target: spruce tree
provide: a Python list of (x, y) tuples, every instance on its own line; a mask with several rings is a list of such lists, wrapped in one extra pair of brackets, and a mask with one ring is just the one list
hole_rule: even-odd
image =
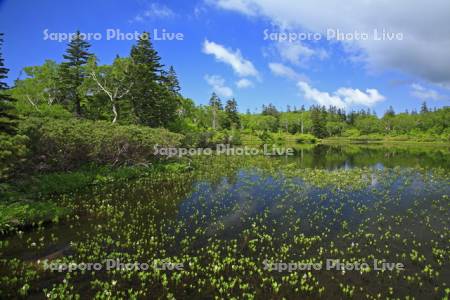
[(429, 112), (429, 110), (426, 102), (424, 101), (421, 106), (420, 113), (423, 114)]
[(13, 177), (20, 168), (23, 161), (24, 163), (27, 153), (27, 149), (26, 145), (27, 141), (27, 137), (18, 134), (17, 125), (18, 117), (16, 113), (14, 105), (15, 99), (8, 94), (8, 86), (4, 81), (7, 77), (8, 69), (4, 66), (4, 62), (1, 51), (3, 43), (3, 34), (0, 32), (0, 200), (7, 199), (8, 195), (8, 180)]
[(212, 128), (215, 129), (218, 127), (218, 112), (219, 110), (223, 110), (223, 107), (220, 99), (215, 92), (213, 92), (209, 101), (209, 105), (211, 109), (212, 115)]
[(389, 106), (389, 107), (386, 111), (384, 115), (384, 117), (393, 117), (395, 116), (395, 112), (392, 106)]
[(160, 58), (157, 52), (152, 45), (148, 33), (144, 32), (141, 36), (136, 45), (132, 47), (130, 56), (132, 63), (129, 74), (129, 78), (133, 83), (133, 88), (130, 93), (133, 109), (136, 117), (139, 123), (153, 127), (165, 126), (174, 120), (176, 116), (176, 111), (179, 105), (179, 97), (171, 92), (167, 86), (163, 71), (163, 66), (160, 62)]
[(7, 78), (7, 74), (9, 70), (4, 66), (4, 60), (2, 57), (1, 48), (3, 44), (3, 33), (0, 33), (0, 133), (4, 133), (10, 135), (15, 135), (17, 131), (16, 123), (18, 118), (15, 113), (15, 110), (13, 105), (14, 99), (7, 93), (8, 87), (6, 83), (2, 81)]
[(209, 105), (212, 107), (217, 109), (218, 110), (223, 110), (223, 106), (221, 100), (217, 95), (215, 92), (213, 92), (209, 101)]
[(226, 127), (229, 128), (233, 127), (237, 128), (240, 127), (240, 119), (237, 108), (237, 103), (235, 99), (234, 98), (229, 100), (228, 100), (225, 107), (225, 112), (227, 117), (226, 122)]
[(87, 75), (84, 69), (84, 67), (87, 63), (91, 55), (88, 51), (90, 47), (89, 43), (85, 41), (78, 30), (74, 36), (73, 36), (63, 57), (66, 61), (61, 64), (60, 75), (62, 87), (62, 92), (65, 103), (73, 104), (75, 113), (78, 117), (82, 115), (81, 104), (81, 96), (78, 90), (82, 84), (84, 79)]
[(323, 110), (322, 108), (313, 106), (310, 111), (311, 113), (312, 129), (311, 127), (312, 132), (316, 137), (321, 138), (325, 137), (327, 133), (326, 130), (326, 115)]
[(165, 77), (166, 83), (170, 91), (177, 95), (179, 94), (181, 89), (179, 83), (179, 81), (177, 75), (173, 66), (170, 66), (169, 70), (166, 75)]
[(263, 115), (270, 115), (275, 117), (279, 117), (280, 114), (276, 107), (271, 103), (270, 102), (268, 106), (263, 105), (262, 114)]

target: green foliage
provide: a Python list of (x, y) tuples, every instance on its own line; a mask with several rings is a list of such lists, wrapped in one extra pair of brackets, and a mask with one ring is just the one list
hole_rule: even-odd
[[(17, 122), (18, 118), (16, 114), (16, 110), (13, 104), (16, 100), (9, 95), (6, 91), (8, 89), (7, 84), (2, 81), (7, 77), (8, 69), (4, 67), (4, 62), (0, 51), (0, 182), (0, 196), (2, 196), (7, 188), (6, 181), (14, 174), (16, 170), (22, 163), (27, 150), (25, 146), (26, 137), (17, 134)], [(3, 34), (0, 33), (0, 47), (2, 46), (3, 40)]]
[(26, 145), (28, 141), (28, 137), (21, 135), (16, 135), (12, 136), (0, 133), (0, 180), (5, 180), (11, 177), (19, 166), (20, 166), (24, 163), (27, 152), (27, 148)]
[(127, 105), (125, 97), (130, 93), (134, 83), (128, 79), (131, 64), (131, 60), (127, 58), (122, 58), (116, 57), (112, 65), (106, 65), (98, 66), (95, 57), (93, 57), (88, 61), (87, 70), (90, 80), (87, 80), (86, 87), (89, 91), (93, 91), (97, 94), (101, 94), (108, 98), (109, 102), (107, 106), (111, 107), (110, 111), (112, 115), (112, 122), (115, 123), (119, 120), (119, 113), (125, 112), (129, 114), (129, 110), (126, 109)]
[(214, 147), (219, 144), (239, 145), (242, 143), (240, 131), (235, 129), (230, 130), (222, 130), (218, 131), (212, 130), (206, 130), (191, 132), (186, 134), (182, 144), (186, 147), (194, 147), (207, 148)]
[(271, 115), (242, 115), (241, 118), (242, 123), (244, 128), (248, 128), (254, 131), (260, 130), (265, 131), (276, 131), (278, 128), (278, 119), (275, 117)]
[(228, 129), (235, 128), (240, 128), (240, 119), (237, 108), (237, 103), (235, 99), (234, 98), (229, 100), (228, 100), (225, 107), (225, 111), (226, 117), (224, 127)]
[[(12, 135), (16, 134), (17, 118), (13, 104), (15, 100), (6, 92), (8, 88), (7, 84), (3, 80), (7, 77), (8, 69), (4, 67), (4, 60), (0, 52), (0, 133)], [(0, 33), (0, 51), (3, 43), (3, 35), (4, 34)]]
[(213, 92), (209, 101), (209, 106), (210, 106), (217, 109), (218, 110), (223, 110), (223, 106), (221, 100), (217, 95), (215, 92)]
[(355, 121), (355, 125), (356, 129), (358, 129), (360, 133), (365, 134), (380, 132), (383, 130), (382, 122), (375, 116), (371, 115), (362, 115), (364, 116), (360, 116), (356, 117)]
[(164, 80), (164, 81), (170, 91), (176, 95), (179, 95), (181, 88), (179, 82), (178, 77), (175, 70), (173, 66), (170, 66), (169, 70), (166, 75), (165, 73)]
[(18, 186), (14, 186), (18, 192), (31, 198), (40, 199), (56, 194), (65, 194), (84, 189), (90, 186), (114, 183), (135, 178), (149, 176), (166, 168), (174, 168), (169, 166), (174, 162), (167, 163), (165, 162), (156, 162), (148, 166), (124, 166), (116, 167), (108, 166), (88, 165), (74, 171), (54, 172), (42, 175), (34, 176), (24, 181)]
[(280, 130), (286, 131), (292, 134), (299, 133), (305, 133), (311, 131), (312, 124), (310, 116), (310, 112), (286, 112), (280, 114), (279, 122)]
[(261, 141), (262, 143), (260, 144), (265, 144), (270, 145), (268, 144), (273, 144), (274, 140), (271, 134), (266, 130), (263, 131), (259, 133), (258, 132), (258, 137)]
[(54, 60), (46, 60), (42, 66), (30, 66), (23, 69), (24, 72), (27, 77), (21, 80), (16, 81), (16, 85), (13, 91), (13, 95), (18, 101), (25, 102), (34, 107), (45, 103), (50, 105), (54, 103), (58, 103), (61, 99), (62, 95), (60, 93), (59, 70), (60, 66)]
[(304, 144), (313, 144), (317, 142), (317, 138), (314, 136), (310, 134), (297, 134), (296, 136), (295, 134), (296, 141), (297, 143)]
[(267, 106), (263, 105), (262, 110), (262, 115), (267, 115), (271, 116), (278, 117), (280, 113), (277, 109), (273, 104), (269, 103)]
[(173, 91), (177, 88), (169, 85), (174, 84), (173, 79), (170, 79), (171, 83), (167, 84), (168, 79), (164, 77), (163, 66), (160, 62), (160, 58), (157, 52), (152, 45), (148, 33), (144, 33), (140, 38), (137, 45), (133, 46), (130, 56), (131, 58), (131, 63), (128, 81), (133, 83), (133, 87), (130, 92), (130, 96), (134, 112), (139, 123), (145, 125), (152, 127), (164, 127), (169, 125), (176, 117), (176, 113), (179, 106), (179, 96)]
[(4, 234), (18, 227), (29, 226), (36, 225), (43, 222), (51, 221), (64, 216), (69, 212), (69, 209), (57, 206), (58, 205), (50, 201), (30, 202), (32, 201), (21, 201), (23, 202), (5, 203), (0, 203), (0, 234)]
[(222, 123), (219, 116), (223, 110), (221, 99), (213, 92), (209, 101), (209, 105), (208, 112), (211, 116), (211, 126), (213, 130), (219, 129), (220, 128)]
[(314, 135), (319, 138), (323, 138), (327, 136), (326, 125), (327, 121), (326, 120), (326, 111), (320, 107), (312, 107), (311, 112), (311, 116), (312, 126), (311, 130)]
[(356, 137), (360, 136), (360, 131), (356, 128), (350, 128), (346, 130), (345, 130), (342, 135), (344, 137)]
[(59, 72), (60, 86), (63, 98), (63, 103), (72, 105), (76, 116), (82, 116), (81, 101), (84, 96), (80, 89), (84, 80), (87, 76), (85, 66), (92, 54), (91, 55), (88, 51), (90, 44), (85, 41), (78, 30), (77, 33), (73, 36), (63, 57), (66, 61), (61, 64)]
[(154, 146), (167, 147), (175, 147), (180, 144), (182, 136), (163, 129), (155, 129), (132, 125), (118, 125), (103, 121), (96, 122), (76, 119), (62, 120), (29, 118), (21, 126), (21, 131), (30, 138), (29, 146), (31, 151), (31, 158), (37, 167), (44, 170), (67, 170), (75, 168), (87, 163), (114, 165), (144, 163), (153, 160)]
[(293, 134), (300, 133), (305, 133), (312, 134), (318, 138), (335, 137), (350, 137), (355, 138), (361, 136), (361, 139), (367, 138), (376, 139), (399, 139), (419, 141), (449, 141), (450, 107), (445, 107), (431, 111), (428, 108), (419, 114), (415, 113), (405, 113), (395, 114), (394, 109), (389, 109), (383, 117), (379, 118), (374, 114), (369, 111), (362, 110), (357, 112), (353, 111), (346, 115), (343, 110), (332, 107), (328, 108), (317, 106), (312, 106), (309, 111), (295, 111), (278, 113), (278, 117), (265, 114), (242, 114), (241, 118), (244, 131), (267, 130), (274, 132), (280, 131)]

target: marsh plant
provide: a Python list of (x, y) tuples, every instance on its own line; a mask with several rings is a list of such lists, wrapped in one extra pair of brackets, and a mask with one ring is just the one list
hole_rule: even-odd
[[(30, 296), (53, 299), (80, 299), (92, 297), (99, 299), (138, 299), (143, 298), (200, 299), (209, 298), (234, 299), (318, 299), (403, 299), (448, 298), (449, 258), (449, 176), (446, 168), (401, 167), (385, 168), (378, 166), (327, 169), (301, 167), (301, 158), (253, 156), (200, 156), (190, 160), (190, 168), (169, 167), (142, 177), (90, 186), (75, 192), (53, 195), (55, 203), (71, 209), (72, 213), (63, 217), (58, 225), (39, 226), (32, 231), (17, 230), (1, 239), (0, 286), (2, 298)], [(62, 272), (44, 267), (44, 259), (47, 264), (60, 265), (112, 261), (162, 264), (168, 262), (180, 264), (183, 268), (131, 268), (124, 270), (113, 268), (78, 268)], [(330, 270), (313, 267), (327, 263), (328, 258), (336, 260), (343, 266), (359, 265), (365, 268), (336, 267)], [(292, 263), (290, 272), (270, 269), (266, 265), (279, 262)]]

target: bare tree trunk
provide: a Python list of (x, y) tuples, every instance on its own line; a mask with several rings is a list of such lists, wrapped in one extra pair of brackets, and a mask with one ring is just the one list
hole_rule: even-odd
[(216, 128), (216, 111), (214, 107), (213, 110), (213, 115), (212, 126), (215, 131)]
[(28, 93), (26, 96), (31, 105), (38, 111), (40, 112), (39, 108), (38, 107), (32, 100), (29, 96)]
[(96, 75), (95, 72), (92, 72), (91, 75), (92, 78), (97, 84), (100, 88), (109, 98), (111, 102), (112, 107), (112, 111), (114, 116), (112, 123), (116, 123), (118, 118), (118, 113), (116, 104), (116, 100), (123, 98), (124, 96), (128, 94), (132, 86), (132, 84), (120, 94), (119, 93), (119, 87), (116, 88), (114, 92), (110, 90), (107, 89), (106, 84), (102, 85)]
[(112, 109), (114, 116), (112, 123), (114, 123), (112, 124), (116, 123), (118, 116), (116, 105), (114, 101), (112, 101)]

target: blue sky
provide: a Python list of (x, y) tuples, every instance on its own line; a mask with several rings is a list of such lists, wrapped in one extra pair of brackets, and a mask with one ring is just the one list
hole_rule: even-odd
[[(22, 0), (0, 1), (0, 31), (5, 33), (3, 55), (10, 71), (9, 80), (10, 85), (18, 76), (22, 67), (42, 64), (46, 58), (61, 62), (67, 41), (44, 40), (46, 28), (48, 33), (71, 33), (78, 29), (85, 33), (101, 33), (101, 40), (91, 40), (92, 50), (103, 63), (110, 63), (116, 55), (127, 56), (134, 40), (106, 40), (107, 29), (116, 29), (123, 33), (164, 31), (183, 34), (183, 40), (153, 41), (164, 64), (174, 66), (179, 76), (183, 95), (192, 99), (199, 104), (206, 104), (212, 91), (216, 91), (224, 100), (234, 96), (238, 102), (240, 111), (258, 111), (262, 104), (273, 103), (279, 108), (316, 104), (332, 104), (348, 109), (371, 108), (381, 115), (390, 104), (397, 111), (418, 108), (425, 99), (431, 107), (449, 105), (450, 71), (450, 2), (438, 0), (422, 9), (426, 2), (400, 0), (387, 8), (381, 6), (380, 2), (374, 7), (371, 1), (342, 4), (334, 0), (315, 1), (263, 0), (239, 0), (147, 1), (82, 0), (76, 2), (49, 0), (32, 1)], [(341, 41), (327, 38), (327, 30), (342, 29), (346, 33), (359, 32), (372, 34), (374, 29), (387, 28), (391, 34), (402, 34), (402, 39), (377, 41), (348, 39)], [(321, 33), (322, 39), (299, 39), (290, 42), (265, 39), (265, 30), (269, 33)], [(418, 13), (423, 20), (428, 16), (430, 21), (426, 24), (418, 21)]]

